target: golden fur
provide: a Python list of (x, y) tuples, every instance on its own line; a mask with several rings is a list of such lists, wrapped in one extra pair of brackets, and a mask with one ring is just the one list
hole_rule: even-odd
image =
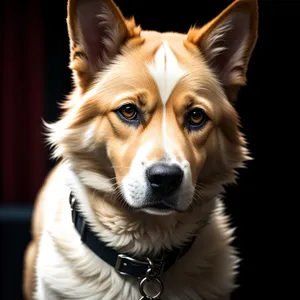
[[(120, 251), (137, 255), (155, 255), (162, 249), (180, 245), (187, 240), (205, 219), (210, 215), (210, 224), (201, 230), (191, 250), (162, 277), (165, 287), (163, 299), (181, 300), (186, 299), (228, 299), (235, 286), (235, 277), (239, 259), (231, 244), (234, 230), (230, 228), (220, 197), (224, 185), (235, 182), (236, 169), (242, 167), (249, 158), (245, 140), (239, 129), (240, 124), (238, 115), (233, 106), (239, 87), (245, 84), (247, 67), (257, 39), (257, 0), (236, 0), (216, 18), (201, 28), (192, 27), (187, 34), (145, 31), (135, 24), (134, 19), (126, 20), (113, 2), (109, 0), (68, 0), (68, 25), (70, 40), (70, 64), (74, 78), (74, 90), (64, 104), (65, 112), (58, 122), (47, 126), (49, 130), (48, 139), (53, 148), (53, 157), (63, 159), (49, 176), (40, 192), (34, 209), (32, 240), (26, 251), (24, 271), (24, 294), (27, 299), (125, 299), (132, 300), (139, 299), (138, 282), (131, 278), (121, 276), (92, 253), (83, 245), (71, 222), (68, 196), (71, 188), (80, 202), (80, 208), (99, 237)], [(178, 192), (182, 212), (161, 214), (140, 209), (130, 196), (131, 191), (128, 187), (143, 169), (142, 165), (163, 160), (167, 154), (184, 169), (186, 187)], [(129, 102), (138, 107), (143, 113), (143, 123), (137, 127), (129, 126), (120, 120), (114, 110)], [(209, 120), (202, 130), (190, 132), (183, 127), (184, 117), (192, 107), (199, 107), (209, 116)], [(99, 21), (98, 28), (92, 26), (90, 15), (98, 13)], [(161, 76), (167, 80), (168, 85), (160, 85)], [(233, 29), (236, 36), (233, 41), (230, 34)], [(102, 35), (100, 40), (94, 39), (97, 34)], [(136, 185), (141, 186), (138, 177)]]

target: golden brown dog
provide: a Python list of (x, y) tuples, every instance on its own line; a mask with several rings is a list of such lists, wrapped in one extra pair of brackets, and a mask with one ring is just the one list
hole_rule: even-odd
[[(234, 182), (237, 170), (249, 159), (246, 143), (239, 129), (239, 118), (233, 104), (236, 99), (239, 88), (245, 84), (247, 67), (257, 39), (258, 14), (256, 0), (236, 0), (217, 17), (201, 28), (193, 27), (185, 34), (171, 32), (163, 33), (142, 30), (133, 19), (125, 19), (121, 12), (111, 0), (68, 0), (68, 25), (70, 41), (70, 66), (73, 71), (74, 89), (64, 105), (65, 111), (58, 122), (48, 125), (48, 138), (53, 148), (53, 156), (62, 159), (48, 177), (38, 196), (33, 217), (33, 238), (25, 254), (24, 293), (28, 299), (138, 300), (142, 294), (153, 295), (158, 289), (163, 300), (204, 299), (228, 299), (235, 286), (238, 258), (231, 244), (233, 232), (228, 223), (220, 197), (224, 185)], [(143, 278), (120, 274), (120, 255), (115, 268), (90, 249), (72, 222), (69, 198), (73, 207), (76, 199), (77, 213), (81, 215), (93, 236), (111, 249), (132, 258), (121, 264), (125, 269), (135, 259), (144, 262), (150, 272)], [(168, 269), (160, 268), (160, 274), (154, 270), (153, 263), (159, 256), (162, 263), (174, 249), (183, 249), (188, 244), (189, 248)], [(145, 278), (149, 286), (140, 290), (141, 280)]]

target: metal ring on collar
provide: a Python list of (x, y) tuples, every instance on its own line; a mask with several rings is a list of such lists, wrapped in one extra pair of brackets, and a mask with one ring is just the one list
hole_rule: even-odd
[[(142, 279), (139, 286), (140, 288), (140, 292), (143, 297), (146, 297), (146, 299), (157, 300), (159, 300), (161, 295), (162, 295), (164, 288), (164, 287), (160, 279), (155, 277), (149, 278), (146, 277)], [(145, 284), (150, 282), (155, 282), (157, 283), (159, 287), (159, 291), (156, 295), (152, 296), (147, 295), (144, 290)]]

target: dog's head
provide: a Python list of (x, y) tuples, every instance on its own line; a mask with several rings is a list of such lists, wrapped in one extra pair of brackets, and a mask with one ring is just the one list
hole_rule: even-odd
[(70, 0), (68, 6), (68, 24), (71, 52), (71, 67), (74, 77), (75, 89), (66, 105), (66, 111), (59, 122), (51, 126), (50, 140), (56, 146), (55, 155), (68, 160), (85, 185), (104, 193), (117, 193), (130, 207), (154, 214), (165, 214), (176, 211), (181, 212), (186, 210), (196, 201), (219, 192), (222, 185), (234, 181), (235, 169), (243, 166), (244, 161), (248, 159), (245, 141), (239, 129), (239, 119), (233, 105), (240, 86), (245, 84), (248, 63), (257, 39), (257, 0), (237, 0), (209, 23), (199, 28), (191, 27), (187, 34), (142, 31), (133, 19), (125, 19), (116, 5), (110, 0)]

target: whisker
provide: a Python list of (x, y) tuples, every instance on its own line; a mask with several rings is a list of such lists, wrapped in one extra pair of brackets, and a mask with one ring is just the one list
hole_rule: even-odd
[(113, 166), (110, 168), (116, 169), (114, 168), (126, 169), (130, 169), (130, 167), (118, 166)]

